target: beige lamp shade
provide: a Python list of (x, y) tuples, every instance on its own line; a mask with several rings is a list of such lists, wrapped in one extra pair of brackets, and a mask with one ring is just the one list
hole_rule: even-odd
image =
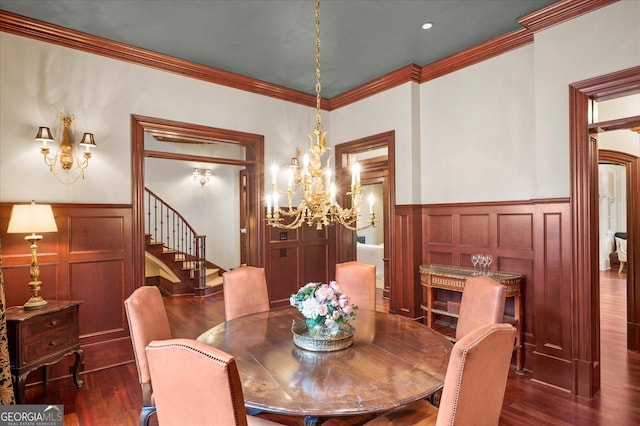
[(7, 233), (37, 233), (56, 232), (58, 231), (52, 209), (50, 205), (38, 205), (33, 202), (31, 204), (13, 205), (11, 213)]

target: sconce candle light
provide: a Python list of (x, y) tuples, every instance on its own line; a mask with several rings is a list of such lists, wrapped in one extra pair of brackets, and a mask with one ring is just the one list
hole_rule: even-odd
[(198, 182), (203, 186), (207, 183), (208, 183), (213, 173), (211, 169), (206, 169), (194, 168), (193, 171), (193, 179)]
[[(75, 126), (75, 117), (72, 115), (68, 117), (61, 113), (60, 118), (58, 139), (60, 140), (55, 153), (52, 157), (49, 156), (50, 150), (48, 143), (56, 143), (48, 127), (40, 127), (35, 139), (43, 144), (40, 151), (44, 158), (45, 163), (60, 182), (67, 184), (75, 183), (81, 176), (84, 180), (84, 171), (88, 166), (89, 160), (91, 156), (90, 148), (97, 147), (92, 133), (84, 133), (79, 145), (86, 148), (81, 157), (78, 152), (74, 153), (74, 145), (73, 139), (77, 133)], [(64, 180), (59, 177), (54, 168), (58, 161), (65, 172), (69, 172), (75, 164), (79, 171), (77, 176), (69, 180)], [(73, 124), (73, 136), (70, 130)]]
[(37, 243), (44, 237), (35, 233), (58, 232), (52, 209), (50, 205), (36, 205), (33, 201), (31, 204), (21, 205), (13, 205), (11, 213), (7, 233), (17, 233), (30, 234), (24, 238), (31, 243), (31, 257), (30, 274), (31, 280), (28, 284), (32, 294), (32, 296), (23, 307), (26, 309), (39, 309), (44, 307), (48, 304), (40, 295), (41, 283), (39, 276), (40, 272), (37, 257)]

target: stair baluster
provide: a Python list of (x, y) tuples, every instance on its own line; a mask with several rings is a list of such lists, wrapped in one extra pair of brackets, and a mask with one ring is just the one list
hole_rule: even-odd
[[(206, 236), (197, 234), (191, 225), (184, 219), (182, 215), (146, 187), (145, 191), (147, 195), (145, 208), (147, 220), (145, 225), (147, 234), (151, 235), (151, 239), (163, 243), (166, 250), (174, 252), (177, 259), (181, 261), (183, 269), (189, 269), (194, 283), (193, 288), (195, 295), (204, 292), (206, 288)], [(158, 228), (158, 219), (160, 223)]]

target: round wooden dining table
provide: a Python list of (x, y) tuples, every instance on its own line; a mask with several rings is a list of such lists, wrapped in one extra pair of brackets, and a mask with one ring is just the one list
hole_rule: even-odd
[(291, 332), (292, 321), (304, 319), (295, 308), (286, 307), (236, 318), (222, 323), (199, 336), (198, 340), (212, 345), (235, 357), (242, 382), (246, 407), (278, 414), (304, 416), (310, 419), (364, 414), (385, 411), (429, 396), (442, 388), (452, 344), (449, 340), (425, 325), (402, 316), (380, 312), (359, 310), (356, 319), (350, 322), (355, 329), (352, 345), (346, 349), (332, 352), (315, 352), (302, 349), (294, 345)]

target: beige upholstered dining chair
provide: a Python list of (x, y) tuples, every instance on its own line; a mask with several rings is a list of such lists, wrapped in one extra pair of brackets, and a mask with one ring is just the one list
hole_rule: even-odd
[(372, 310), (376, 310), (376, 272), (375, 265), (354, 261), (336, 264), (336, 282), (340, 288), (341, 292), (349, 297), (352, 303), (361, 309)]
[(435, 407), (425, 400), (420, 400), (409, 405), (392, 410), (367, 423), (367, 426), (411, 425), (418, 426), (434, 425), (439, 426), (465, 426), (469, 425), (480, 426), (494, 426), (498, 425), (504, 397), (510, 362), (513, 350), (516, 329), (511, 324), (487, 324), (468, 333), (455, 343), (451, 354), (444, 382), (442, 397), (439, 407)]
[(151, 342), (146, 349), (153, 384), (159, 425), (205, 426), (234, 425), (278, 425), (273, 422), (246, 414), (242, 385), (235, 359), (230, 355), (210, 345), (189, 339), (171, 339)]
[(142, 388), (143, 402), (139, 420), (140, 426), (144, 426), (148, 424), (150, 416), (156, 411), (154, 401), (153, 389), (146, 355), (145, 348), (152, 340), (163, 340), (172, 338), (168, 319), (159, 289), (153, 286), (144, 286), (137, 289), (124, 301), (125, 309), (127, 316), (135, 359), (140, 383)]
[(268, 292), (264, 268), (248, 266), (244, 266), (223, 273), (223, 290), (225, 314), (225, 319), (228, 321), (237, 317), (259, 312), (268, 311), (270, 307)]
[(456, 339), (458, 340), (469, 332), (483, 325), (503, 322), (504, 309), (506, 296), (506, 287), (498, 282), (487, 276), (475, 276), (467, 278), (465, 284), (461, 299), (457, 324), (456, 329)]

